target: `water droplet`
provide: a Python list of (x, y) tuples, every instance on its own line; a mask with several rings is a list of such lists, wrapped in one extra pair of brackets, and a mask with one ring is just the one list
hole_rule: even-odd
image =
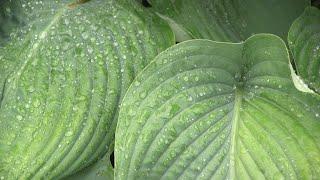
[(33, 103), (34, 108), (35, 107), (39, 107), (41, 103), (40, 102), (37, 98)]
[(87, 39), (89, 36), (90, 35), (86, 32), (83, 32), (81, 35), (83, 39)]
[(64, 21), (65, 25), (67, 25), (68, 26), (70, 22), (69, 19), (65, 19)]
[(91, 54), (93, 53), (93, 49), (90, 47), (88, 47), (88, 53)]
[(140, 92), (140, 98), (145, 98), (146, 96), (146, 92), (142, 92), (141, 94)]
[(18, 115), (16, 116), (17, 120), (21, 121), (23, 118), (21, 115)]
[(134, 85), (137, 86), (141, 85), (140, 84), (140, 82), (139, 81), (135, 81)]
[(71, 131), (69, 131), (64, 135), (68, 137), (73, 135), (73, 132)]
[(32, 85), (31, 88), (30, 86), (28, 90), (31, 94), (32, 93), (36, 90), (35, 89)]

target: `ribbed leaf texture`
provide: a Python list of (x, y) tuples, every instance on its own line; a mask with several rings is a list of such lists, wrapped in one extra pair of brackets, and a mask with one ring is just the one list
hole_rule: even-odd
[(8, 44), (0, 49), (0, 98), (0, 179), (59, 179), (74, 173), (95, 162), (107, 152), (113, 150), (115, 128), (119, 104), (129, 85), (136, 75), (140, 71), (159, 53), (174, 43), (173, 34), (167, 24), (155, 15), (142, 9), (139, 5), (133, 6), (113, 0), (93, 0), (88, 2), (82, 1), (75, 2), (60, 0), (55, 1), (49, 0), (31, 1), (11, 1), (17, 5), (22, 6), (27, 24), (12, 35)]
[(117, 127), (115, 151), (116, 161), (115, 173), (116, 179), (220, 179), (317, 179), (320, 175), (320, 100), (319, 96), (298, 91), (294, 86), (291, 77), (289, 67), (289, 55), (284, 42), (277, 36), (266, 34), (259, 34), (251, 37), (244, 42), (239, 44), (215, 42), (208, 40), (193, 40), (181, 43), (163, 52), (138, 76), (129, 89), (122, 103)]
[(281, 38), (286, 39), (289, 28), (293, 21), (303, 12), (304, 8), (311, 4), (310, 0), (227, 0), (149, 0), (152, 7), (151, 9), (157, 12), (165, 19), (169, 22), (175, 31), (178, 41), (194, 38), (203, 38), (218, 41), (239, 42), (245, 40), (253, 34), (260, 33), (271, 33), (280, 36)]
[(289, 46), (293, 55), (294, 60), (296, 67), (297, 73), (310, 89), (319, 94), (320, 94), (320, 10), (314, 7), (308, 7), (305, 11), (293, 24), (290, 29), (288, 37)]

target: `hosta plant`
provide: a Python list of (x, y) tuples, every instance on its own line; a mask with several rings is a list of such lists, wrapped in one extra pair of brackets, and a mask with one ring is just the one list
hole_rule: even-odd
[(289, 65), (289, 55), (285, 43), (278, 37), (268, 34), (254, 35), (242, 43), (224, 43), (207, 40), (192, 40), (177, 45), (161, 53), (134, 81), (128, 91), (122, 104), (116, 135), (116, 166), (115, 173), (117, 179), (294, 179), (312, 179), (320, 176), (320, 96), (299, 92), (292, 83)]
[(8, 0), (0, 2), (0, 180), (62, 179), (66, 180), (185, 179), (318, 179), (320, 175), (320, 97), (319, 93), (320, 67), (319, 54), (320, 10), (310, 6), (310, 0), (246, 0), (240, 1), (218, 0)]
[(320, 94), (320, 10), (313, 7), (311, 7), (306, 9), (304, 13), (294, 22), (290, 29), (288, 39), (290, 49), (291, 49), (296, 67), (297, 73), (300, 77), (302, 81), (304, 81), (310, 89), (319, 94)]
[(39, 1), (22, 1), (11, 1), (10, 6), (19, 6), (23, 7), (24, 20), (28, 25), (13, 32), (12, 38), (0, 51), (0, 156), (0, 177), (4, 179), (57, 179), (65, 177), (78, 171), (97, 161), (106, 153), (113, 150), (114, 137), (119, 103), (127, 88), (137, 73), (143, 69), (154, 56), (174, 43), (173, 35), (167, 24), (153, 14), (142, 10), (140, 6), (123, 2), (113, 1), (96, 0), (85, 3), (80, 2), (47, 0)]

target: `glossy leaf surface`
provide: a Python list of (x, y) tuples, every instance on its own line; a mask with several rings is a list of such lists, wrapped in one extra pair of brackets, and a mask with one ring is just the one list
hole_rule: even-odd
[(115, 1), (93, 0), (86, 3), (79, 1), (75, 3), (68, 1), (53, 1), (49, 0), (37, 1), (31, 0), (19, 5), (24, 7), (25, 13), (28, 17), (27, 25), (16, 32), (9, 44), (0, 49), (0, 138), (0, 177), (6, 179), (60, 179), (76, 172), (95, 162), (107, 152), (113, 149), (115, 130), (119, 104), (127, 88), (138, 72), (144, 68), (154, 56), (174, 43), (173, 35), (168, 25), (159, 18), (150, 12), (139, 10), (139, 6), (132, 7), (126, 4)]
[(289, 56), (284, 42), (277, 36), (266, 34), (260, 34), (249, 38), (245, 42), (236, 44), (216, 42), (205, 40), (193, 40), (178, 44), (158, 55), (152, 63), (138, 76), (129, 89), (123, 101), (120, 112), (116, 135), (115, 155), (116, 159), (115, 178), (120, 179), (312, 179), (320, 176), (320, 97), (296, 90), (291, 79), (289, 67)]
[(297, 73), (301, 78), (308, 86), (312, 90), (320, 95), (320, 10), (313, 7), (311, 7), (306, 9), (304, 13), (294, 22), (290, 29), (288, 37), (289, 46), (293, 55), (294, 60), (296, 67)]

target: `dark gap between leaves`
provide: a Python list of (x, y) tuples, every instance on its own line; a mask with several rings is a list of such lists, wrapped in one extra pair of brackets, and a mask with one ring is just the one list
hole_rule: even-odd
[(0, 107), (1, 109), (3, 98), (4, 100), (4, 95), (6, 87), (7, 81), (8, 78), (6, 77), (4, 82), (2, 91), (1, 92), (0, 103)]
[(113, 168), (114, 168), (114, 151), (113, 151), (110, 156), (110, 161)]
[(147, 1), (149, 0), (142, 0), (142, 4), (143, 6), (148, 8), (153, 6)]
[(313, 0), (311, 1), (313, 6), (320, 8), (320, 0)]
[(72, 9), (73, 9), (78, 6), (85, 3), (89, 2), (91, 0), (77, 0), (77, 1), (68, 5), (69, 8)]

